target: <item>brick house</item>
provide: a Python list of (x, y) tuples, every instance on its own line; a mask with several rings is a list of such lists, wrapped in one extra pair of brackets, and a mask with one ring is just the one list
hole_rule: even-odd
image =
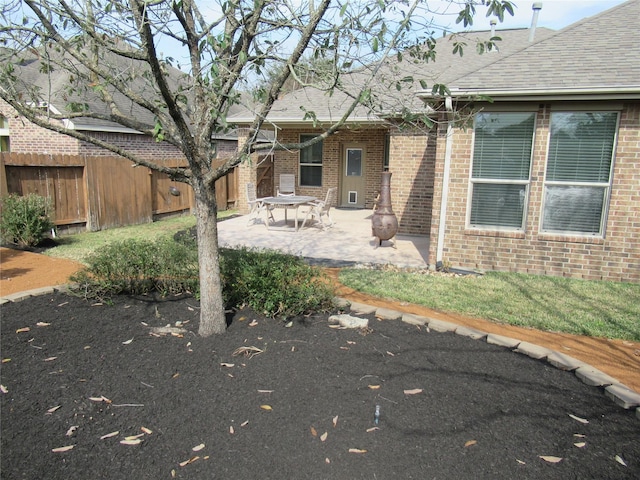
[[(389, 87), (389, 78), (414, 76), (414, 84), (384, 98), (385, 105), (377, 116), (361, 107), (355, 110), (345, 128), (316, 146), (301, 152), (275, 152), (275, 179), (279, 173), (295, 173), (300, 193), (322, 197), (329, 187), (339, 186), (338, 207), (371, 208), (384, 169), (392, 172), (391, 196), (401, 233), (430, 236), (429, 264), (444, 264), (476, 270), (498, 270), (633, 282), (640, 282), (640, 33), (632, 18), (640, 18), (640, 0), (632, 0), (556, 32), (540, 29), (496, 31), (502, 39), (497, 49), (480, 55), (466, 53), (463, 58), (451, 55), (450, 35), (439, 40), (437, 62), (412, 66), (390, 59), (377, 80)], [(310, 121), (301, 121), (300, 105), (315, 113), (317, 122), (326, 123), (341, 116), (349, 97), (338, 93), (330, 97), (307, 88), (278, 100), (268, 120), (278, 127), (277, 137), (280, 142), (298, 141), (315, 132)], [(433, 128), (399, 128), (394, 125), (392, 112), (401, 108), (433, 113)], [(440, 96), (416, 86), (418, 79), (448, 85), (451, 95)], [(239, 185), (256, 178), (250, 167), (243, 168)], [(471, 38), (488, 39), (492, 32), (476, 32)]]

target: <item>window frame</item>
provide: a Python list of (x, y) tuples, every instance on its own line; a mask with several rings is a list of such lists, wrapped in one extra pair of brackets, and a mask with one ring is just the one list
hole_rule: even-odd
[(0, 113), (0, 152), (10, 152), (10, 134), (9, 121), (7, 117)]
[[(315, 162), (311, 163), (307, 162), (303, 162), (303, 152), (308, 149), (312, 149), (317, 146), (317, 144), (307, 147), (299, 149), (298, 168), (298, 183), (300, 187), (315, 188), (322, 188), (323, 184), (324, 150), (324, 140), (319, 141), (321, 152), (319, 158), (320, 162)], [(303, 168), (320, 168), (320, 180), (319, 185), (311, 184), (304, 184), (303, 181), (304, 176), (302, 175)], [(306, 133), (304, 134), (300, 134), (299, 139), (300, 143), (304, 143), (318, 136), (318, 134)]]
[[(473, 133), (471, 145), (471, 159), (469, 171), (469, 181), (466, 220), (466, 229), (474, 231), (491, 231), (500, 232), (523, 233), (526, 231), (526, 226), (529, 206), (532, 178), (533, 165), (538, 118), (538, 112), (534, 110), (523, 108), (524, 109), (485, 110), (478, 112), (474, 115), (473, 129)], [(476, 127), (479, 114), (489, 115), (510, 114), (526, 114), (533, 115), (533, 127), (531, 137), (531, 146), (529, 154), (529, 166), (527, 179), (474, 178), (473, 173), (476, 142)], [(475, 184), (498, 185), (525, 185), (522, 212), (522, 220), (520, 226), (490, 225), (475, 224), (471, 222), (474, 188)]]
[[(539, 225), (539, 232), (544, 235), (575, 236), (593, 238), (604, 238), (606, 231), (606, 227), (610, 205), (610, 201), (613, 181), (613, 176), (621, 117), (619, 110), (613, 109), (609, 109), (601, 110), (596, 108), (590, 109), (575, 109), (565, 108), (551, 111), (549, 119), (549, 127), (542, 194), (541, 207)], [(609, 113), (617, 115), (613, 134), (611, 155), (609, 169), (608, 182), (599, 182), (548, 180), (552, 141), (552, 121), (554, 114), (574, 114), (577, 113), (594, 113), (605, 114)], [(544, 228), (547, 199), (547, 186), (572, 187), (590, 187), (603, 189), (603, 203), (600, 218), (600, 224), (599, 231), (595, 233), (570, 230), (554, 230)]]

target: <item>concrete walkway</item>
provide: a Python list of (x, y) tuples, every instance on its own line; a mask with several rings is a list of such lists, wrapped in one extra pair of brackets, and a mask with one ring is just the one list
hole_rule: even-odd
[[(392, 264), (400, 267), (427, 268), (428, 264), (429, 236), (419, 236), (398, 235), (395, 241), (384, 241), (381, 247), (375, 248), (375, 241), (371, 234), (371, 210), (331, 209), (330, 213), (335, 225), (324, 230), (317, 222), (309, 223), (295, 232), (293, 219), (294, 211), (289, 209), (286, 225), (284, 209), (274, 209), (275, 223), (271, 222), (268, 230), (262, 217), (248, 224), (248, 216), (235, 217), (219, 223), (219, 245), (231, 247), (242, 246), (276, 250), (312, 259), (316, 262), (333, 266), (346, 266), (356, 264)], [(302, 223), (303, 214), (299, 212), (299, 222)]]

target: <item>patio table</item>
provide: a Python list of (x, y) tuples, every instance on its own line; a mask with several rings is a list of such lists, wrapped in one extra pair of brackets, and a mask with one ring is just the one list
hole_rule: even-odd
[[(295, 219), (294, 223), (296, 233), (298, 230), (298, 210), (299, 206), (306, 204), (310, 202), (317, 201), (317, 198), (312, 196), (286, 196), (282, 197), (268, 197), (261, 199), (265, 205), (278, 207), (285, 209), (285, 225), (287, 221), (287, 212), (288, 208), (295, 208)], [(269, 227), (268, 209), (265, 209), (267, 217), (265, 219), (265, 224), (269, 230)]]

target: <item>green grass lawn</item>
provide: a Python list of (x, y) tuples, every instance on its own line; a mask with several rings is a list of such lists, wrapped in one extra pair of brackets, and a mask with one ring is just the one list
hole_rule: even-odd
[(340, 281), (347, 286), (368, 294), (417, 304), (441, 311), (455, 312), (501, 323), (538, 329), (598, 337), (615, 338), (640, 341), (640, 285), (628, 283), (587, 281), (557, 277), (491, 272), (481, 276), (471, 275), (455, 277), (383, 270), (343, 269), (340, 274)]

